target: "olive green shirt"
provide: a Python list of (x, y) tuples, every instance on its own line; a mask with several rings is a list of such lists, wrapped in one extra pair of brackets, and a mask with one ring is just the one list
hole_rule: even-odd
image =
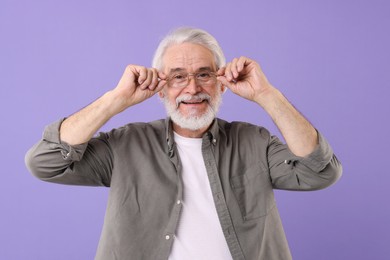
[[(110, 191), (105, 219), (101, 237), (96, 255), (96, 260), (149, 259), (168, 259), (179, 220), (182, 206), (183, 186), (181, 179), (181, 164), (174, 141), (172, 128), (169, 118), (148, 123), (133, 123), (100, 135), (81, 145), (70, 146), (60, 141), (59, 130), (62, 120), (54, 123), (46, 127), (42, 140), (29, 150), (26, 156), (26, 163), (32, 174), (45, 181), (66, 184), (110, 187)], [(273, 189), (296, 190), (315, 190), (324, 188), (332, 184), (340, 177), (342, 168), (329, 145), (319, 132), (319, 145), (311, 154), (303, 158), (296, 156), (281, 142), (264, 128), (246, 123), (238, 122), (229, 123), (217, 118), (203, 138), (202, 152), (216, 209), (224, 235), (233, 259), (245, 259), (249, 260), (262, 259), (292, 259), (275, 202)]]

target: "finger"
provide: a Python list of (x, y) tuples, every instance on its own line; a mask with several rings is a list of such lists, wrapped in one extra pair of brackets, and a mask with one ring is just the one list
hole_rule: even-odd
[(231, 70), (231, 63), (227, 63), (225, 69), (225, 71), (224, 75), (228, 81), (232, 81), (233, 77)]
[(244, 68), (247, 63), (248, 59), (248, 58), (242, 56), (238, 59), (237, 63), (237, 67), (236, 65), (238, 73), (240, 73)]
[(120, 82), (128, 82), (129, 79), (131, 83), (135, 82), (136, 79), (138, 74), (134, 68), (134, 66), (132, 65), (127, 65), (123, 74), (121, 78)]
[(167, 79), (167, 75), (160, 71), (158, 71), (158, 78), (162, 80), (166, 80)]
[(155, 92), (159, 92), (160, 91), (164, 88), (167, 83), (167, 81), (162, 79), (158, 82), (156, 89), (155, 87)]
[(238, 59), (236, 58), (234, 58), (231, 63), (231, 72), (233, 76), (234, 79), (238, 78), (239, 74), (238, 69), (237, 71), (237, 67)]
[(160, 71), (158, 71), (158, 80), (159, 80), (156, 88), (156, 92), (158, 92), (162, 90), (167, 83), (168, 79), (168, 76), (164, 73)]
[(229, 88), (230, 90), (233, 86), (234, 88), (235, 83), (230, 81), (224, 76), (218, 76), (217, 79), (221, 84)]
[(148, 71), (147, 73), (147, 68), (143, 67), (138, 67), (136, 68), (139, 75), (138, 78), (138, 83), (139, 85), (143, 85), (143, 84), (146, 79), (148, 75), (147, 76)]
[(153, 73), (150, 69), (146, 69), (146, 77), (142, 84), (141, 83), (140, 88), (144, 90), (144, 89), (148, 88), (152, 81), (153, 77)]
[(225, 71), (226, 67), (224, 67), (220, 68), (217, 72), (217, 76), (221, 76), (225, 74)]
[(150, 90), (154, 90), (158, 84), (159, 80), (158, 75), (158, 73), (156, 69), (151, 69), (152, 74), (152, 78), (151, 83), (148, 87)]

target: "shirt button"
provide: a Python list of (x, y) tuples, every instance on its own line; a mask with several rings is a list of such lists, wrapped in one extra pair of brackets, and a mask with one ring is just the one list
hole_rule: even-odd
[(181, 200), (177, 200), (176, 204), (179, 205), (181, 204)]
[(166, 235), (165, 238), (167, 240), (171, 239), (170, 238), (170, 235)]
[(214, 145), (217, 141), (215, 138), (214, 138), (212, 141)]

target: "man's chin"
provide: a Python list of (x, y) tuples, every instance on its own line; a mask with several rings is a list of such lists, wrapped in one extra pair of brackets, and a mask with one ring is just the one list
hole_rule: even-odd
[(183, 106), (179, 105), (179, 107), (173, 106), (169, 103), (167, 99), (164, 99), (164, 102), (168, 115), (175, 124), (181, 128), (195, 131), (207, 128), (211, 125), (216, 116), (219, 105), (219, 102), (217, 102), (218, 105), (213, 108), (210, 104), (204, 109), (195, 108), (191, 108)]
[(206, 115), (208, 111), (208, 107), (199, 107), (199, 105), (189, 105), (181, 104), (176, 110), (180, 115), (182, 117), (189, 120), (193, 118), (200, 118)]
[(189, 116), (183, 117), (185, 116), (180, 116), (176, 115), (171, 115), (170, 117), (173, 123), (184, 129), (186, 129), (195, 131), (207, 128), (210, 126), (214, 119), (214, 115), (208, 115), (196, 116), (198, 115), (193, 116)]

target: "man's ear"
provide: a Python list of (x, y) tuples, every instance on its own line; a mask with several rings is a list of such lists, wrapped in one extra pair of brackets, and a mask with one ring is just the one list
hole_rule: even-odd
[(161, 99), (164, 98), (164, 94), (162, 90), (158, 92), (158, 94)]
[(222, 94), (226, 92), (227, 91), (227, 87), (225, 85), (221, 84), (220, 87), (221, 88), (221, 92)]

